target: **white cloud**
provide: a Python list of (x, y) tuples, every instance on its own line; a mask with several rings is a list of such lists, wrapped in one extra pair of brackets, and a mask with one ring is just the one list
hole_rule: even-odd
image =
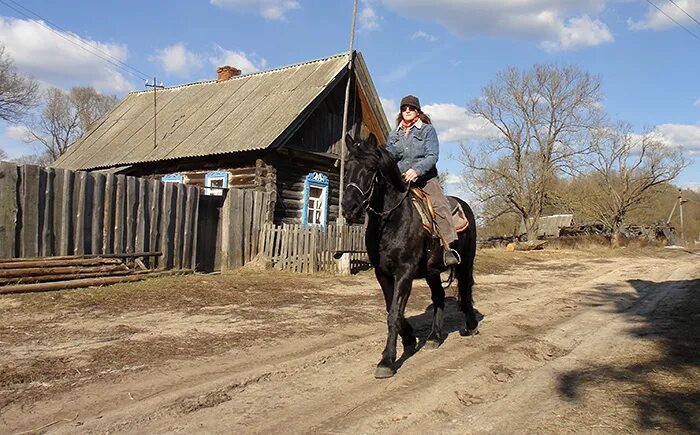
[(374, 0), (362, 0), (362, 5), (359, 14), (360, 29), (370, 31), (379, 28), (379, 24), (380, 18), (377, 14), (374, 4)]
[(268, 20), (272, 20), (281, 21), (286, 19), (285, 14), (291, 10), (300, 9), (301, 5), (298, 1), (290, 0), (210, 0), (210, 4), (232, 10), (237, 11), (241, 10), (252, 11), (259, 14)]
[(438, 40), (439, 39), (435, 36), (429, 34), (423, 31), (416, 31), (411, 37), (411, 39), (420, 39), (418, 38), (429, 40), (427, 41), (434, 42)]
[(696, 0), (674, 0), (677, 6), (670, 2), (655, 2), (657, 7), (648, 6), (646, 15), (639, 22), (629, 18), (628, 23), (629, 28), (635, 30), (661, 30), (677, 26), (669, 17), (681, 24), (692, 24), (693, 20), (685, 12), (692, 16), (696, 16), (700, 15), (700, 1)]
[(156, 54), (150, 57), (149, 60), (159, 62), (161, 66), (166, 72), (171, 73), (184, 78), (190, 77), (192, 73), (198, 70), (202, 67), (202, 61), (199, 55), (186, 49), (185, 45), (181, 42), (171, 46), (156, 50)]
[[(470, 113), (466, 108), (450, 103), (437, 103), (435, 104), (422, 105), (422, 109), (430, 118), (438, 133), (440, 143), (453, 143), (478, 139), (490, 138), (496, 136), (496, 131), (483, 120)], [(398, 103), (394, 100), (380, 97), (381, 102), (385, 113), (392, 127), (395, 125), (395, 120), (399, 111)]]
[(30, 140), (31, 136), (27, 127), (19, 125), (10, 125), (5, 128), (5, 136), (13, 140), (18, 141), (24, 142)]
[(696, 156), (700, 155), (700, 125), (676, 124), (661, 124), (654, 129), (653, 133), (669, 146), (676, 147), (682, 147), (687, 154), (692, 156)]
[(399, 111), (398, 103), (394, 100), (381, 97), (380, 98), (381, 103), (386, 116), (389, 121), (389, 125), (393, 127), (395, 124), (395, 120)]
[(700, 98), (698, 98), (694, 103), (693, 105), (696, 106), (700, 106)]
[(556, 40), (543, 41), (540, 45), (544, 50), (550, 52), (570, 50), (579, 47), (593, 46), (605, 43), (612, 42), (614, 39), (607, 26), (598, 20), (592, 20), (589, 16), (585, 16), (578, 18), (573, 18), (569, 20), (567, 25), (560, 23), (560, 28)]
[(218, 51), (217, 55), (209, 57), (209, 61), (214, 68), (227, 65), (240, 69), (243, 74), (253, 73), (265, 69), (267, 65), (266, 59), (256, 60), (257, 56), (254, 52), (249, 54), (241, 51), (233, 51), (225, 49), (217, 45), (216, 47)]
[(495, 137), (496, 131), (483, 120), (472, 114), (466, 108), (450, 103), (441, 103), (439, 104), (431, 104), (422, 106), (423, 111), (429, 115), (438, 133), (440, 142), (443, 143), (458, 142)]
[(609, 0), (591, 0), (587, 1), (573, 0), (474, 0), (468, 1), (446, 0), (436, 0), (429, 2), (421, 0), (383, 0), (384, 4), (398, 13), (413, 19), (421, 19), (439, 23), (455, 34), (465, 37), (472, 37), (480, 35), (521, 39), (538, 42), (542, 48), (552, 51), (559, 50), (569, 50), (611, 42), (613, 38), (608, 26), (594, 18), (603, 12)]
[(87, 50), (92, 51), (114, 63), (125, 62), (127, 58), (127, 48), (125, 44), (105, 43), (84, 38), (72, 33), (53, 30), (43, 21), (8, 18), (0, 17), (0, 40), (5, 45), (7, 54), (13, 59), (18, 70), (52, 86), (63, 88), (80, 85), (90, 85), (103, 92), (126, 92), (135, 88), (126, 77), (112, 65)]
[(464, 180), (463, 180), (462, 176), (457, 175), (449, 173), (448, 174), (446, 178), (443, 182), (446, 184), (451, 185), (460, 185), (462, 184)]

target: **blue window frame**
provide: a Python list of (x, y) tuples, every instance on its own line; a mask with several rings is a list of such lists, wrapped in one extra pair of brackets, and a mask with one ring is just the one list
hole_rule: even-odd
[[(214, 171), (206, 174), (205, 177), (205, 195), (221, 196), (223, 195), (223, 191), (229, 187), (229, 173), (224, 171)], [(217, 187), (219, 188), (212, 188)]]
[(184, 176), (180, 174), (167, 174), (169, 175), (164, 175), (161, 179), (162, 182), (167, 183), (184, 183)]
[(328, 178), (325, 174), (317, 172), (313, 172), (306, 175), (304, 186), (304, 203), (302, 218), (302, 223), (306, 225), (318, 225), (326, 227), (328, 222), (328, 202), (329, 182)]

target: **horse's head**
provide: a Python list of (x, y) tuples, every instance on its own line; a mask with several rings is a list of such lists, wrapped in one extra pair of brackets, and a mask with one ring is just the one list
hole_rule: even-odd
[(345, 167), (345, 189), (343, 197), (343, 216), (350, 221), (357, 221), (361, 220), (366, 207), (370, 200), (377, 180), (380, 158), (380, 150), (375, 136), (371, 133), (369, 138), (363, 141), (356, 141), (348, 134), (345, 138), (346, 147), (348, 152)]

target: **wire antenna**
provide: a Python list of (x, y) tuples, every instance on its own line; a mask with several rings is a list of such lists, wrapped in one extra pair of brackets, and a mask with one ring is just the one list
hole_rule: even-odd
[(145, 82), (145, 87), (153, 89), (153, 104), (154, 110), (153, 123), (153, 148), (155, 149), (157, 146), (157, 101), (156, 94), (158, 89), (163, 89), (165, 88), (162, 82), (158, 84), (154, 75), (153, 79), (153, 83)]

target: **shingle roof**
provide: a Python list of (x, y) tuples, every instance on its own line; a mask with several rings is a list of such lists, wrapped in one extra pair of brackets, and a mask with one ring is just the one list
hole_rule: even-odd
[(52, 166), (69, 169), (96, 169), (145, 162), (263, 149), (269, 147), (324, 90), (346, 71), (347, 53), (273, 70), (239, 76), (223, 82), (207, 81), (172, 87), (157, 91), (157, 140), (154, 148), (153, 91), (131, 92), (93, 129), (68, 149), (67, 153), (60, 157)]

